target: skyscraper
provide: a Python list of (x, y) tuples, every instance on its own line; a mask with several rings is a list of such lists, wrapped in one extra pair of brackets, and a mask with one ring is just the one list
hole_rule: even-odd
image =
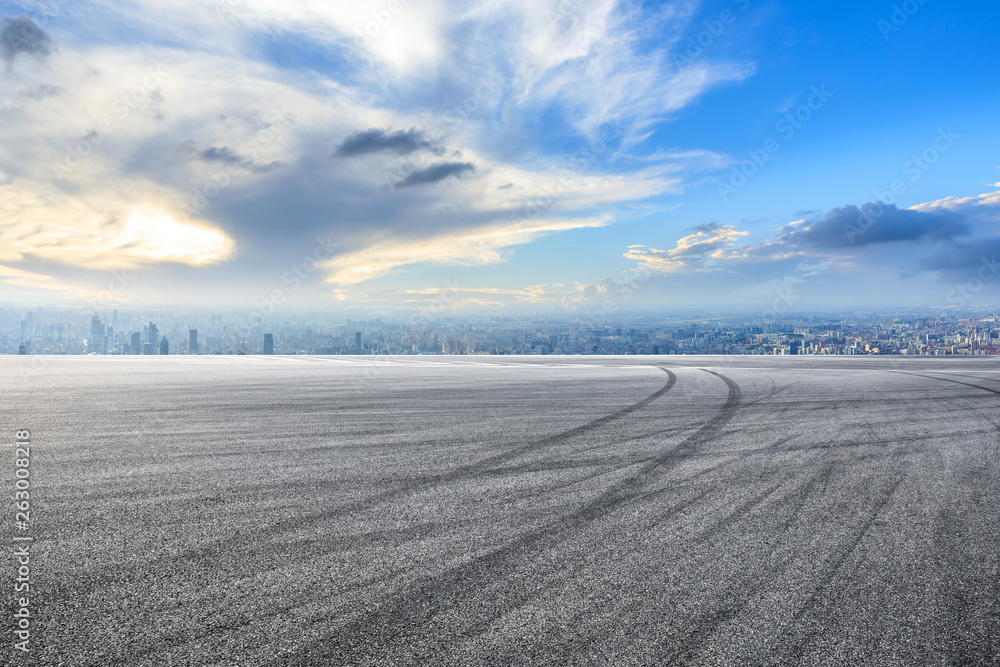
[(355, 346), (360, 350), (362, 347), (362, 336), (361, 332), (356, 332), (355, 335)]
[(137, 332), (131, 335), (131, 339), (130, 352), (134, 355), (138, 355), (142, 353), (142, 349), (141, 334)]
[(263, 354), (268, 355), (273, 355), (274, 353), (273, 334), (267, 332), (264, 336), (264, 349)]
[(156, 325), (150, 322), (148, 325), (147, 336), (147, 340), (146, 342), (153, 346), (154, 354), (159, 345), (159, 336), (158, 329)]
[(96, 352), (103, 353), (103, 349), (104, 338), (106, 331), (105, 327), (101, 322), (99, 316), (95, 313), (92, 317), (92, 326), (90, 339), (88, 342), (91, 352)]
[(189, 354), (199, 354), (198, 343), (198, 329), (190, 329), (189, 332)]
[(168, 339), (164, 336), (161, 341), (159, 347), (159, 355), (169, 355), (169, 344)]

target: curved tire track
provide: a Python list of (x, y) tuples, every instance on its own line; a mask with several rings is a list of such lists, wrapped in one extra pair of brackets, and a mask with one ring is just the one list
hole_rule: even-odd
[[(675, 447), (653, 458), (635, 472), (580, 508), (467, 563), (422, 580), (382, 601), (376, 609), (345, 625), (286, 659), (285, 665), (342, 664), (393, 664), (412, 661), (418, 657), (412, 652), (417, 646), (423, 655), (441, 655), (450, 651), (456, 641), (482, 634), (498, 619), (547, 592), (545, 587), (529, 587), (516, 574), (525, 561), (579, 532), (584, 527), (633, 501), (642, 501), (641, 487), (653, 480), (656, 475), (684, 460), (717, 435), (736, 413), (742, 401), (742, 393), (738, 384), (720, 373), (704, 370), (724, 381), (728, 389), (728, 398), (718, 414)], [(326, 624), (330, 619), (323, 616), (313, 622)], [(490, 593), (502, 593), (502, 598), (490, 599)], [(663, 368), (671, 377), (670, 387), (675, 380), (674, 374)], [(502, 588), (496, 589), (495, 582), (504, 582)]]
[[(920, 377), (958, 384), (978, 389), (998, 395), (1000, 395), (1000, 390), (986, 387), (949, 378), (944, 378), (920, 373), (901, 371), (888, 371), (895, 373)], [(981, 378), (981, 379), (989, 381), (989, 378)], [(970, 376), (962, 376), (966, 378)]]
[[(196, 568), (206, 560), (218, 560), (222, 552), (239, 553), (273, 537), (322, 525), (337, 517), (361, 511), (374, 504), (402, 497), (414, 492), (441, 484), (484, 475), (492, 466), (510, 461), (527, 452), (553, 446), (605, 426), (644, 408), (663, 396), (675, 386), (678, 378), (672, 371), (656, 366), (668, 376), (663, 386), (647, 397), (612, 413), (559, 433), (533, 441), (498, 454), (435, 476), (416, 480), (353, 503), (330, 510), (316, 513), (290, 523), (279, 523), (248, 535), (218, 540), (185, 552), (146, 561), (143, 566), (147, 577), (156, 573), (164, 574), (188, 567)], [(108, 586), (108, 573), (98, 572), (74, 581), (74, 589), (78, 591), (94, 590)], [(140, 649), (129, 647), (129, 656), (135, 659), (154, 654), (164, 646), (176, 643), (177, 637), (163, 636), (159, 641), (147, 643)], [(538, 532), (538, 537), (552, 537), (552, 531), (548, 529)]]

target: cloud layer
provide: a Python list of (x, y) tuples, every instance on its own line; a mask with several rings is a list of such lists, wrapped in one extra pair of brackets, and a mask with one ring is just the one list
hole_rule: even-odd
[[(707, 94), (753, 78), (757, 65), (746, 52), (725, 50), (722, 37), (697, 57), (680, 57), (705, 24), (705, 7), (686, 1), (656, 4), (607, 0), (567, 5), (563, 0), (478, 0), (460, 5), (438, 1), (315, 3), (83, 0), (53, 5), (53, 16), (7, 16), (0, 21), (0, 55), (6, 65), (0, 90), (0, 117), (7, 136), (0, 149), (0, 294), (11, 299), (28, 283), (56, 295), (76, 295), (107, 280), (103, 272), (124, 267), (147, 271), (145, 283), (167, 293), (178, 280), (209, 274), (233, 300), (249, 301), (281, 284), (281, 276), (314, 255), (317, 238), (337, 239), (299, 294), (305, 304), (319, 298), (410, 303), (435, 298), (444, 278), (480, 268), (497, 283), (466, 288), (465, 298), (484, 304), (574, 307), (607, 299), (640, 272), (653, 276), (635, 298), (653, 304), (712, 294), (763, 293), (843, 276), (846, 286), (863, 274), (872, 286), (897, 280), (960, 279), (981, 249), (994, 249), (1000, 199), (995, 192), (973, 197), (949, 197), (907, 209), (875, 202), (841, 206), (765, 232), (750, 210), (701, 215), (685, 209), (685, 196), (734, 160), (704, 146), (681, 146), (687, 128), (671, 131)], [(123, 297), (140, 302), (149, 297), (138, 287)]]
[[(91, 0), (58, 6), (54, 18), (5, 17), (0, 25), (7, 80), (0, 90), (0, 113), (11, 140), (0, 147), (0, 259), (13, 269), (56, 274), (74, 267), (81, 282), (103, 280), (92, 272), (117, 267), (161, 266), (155, 277), (165, 287), (179, 266), (231, 265), (235, 292), (246, 288), (244, 276), (280, 276), (288, 265), (309, 254), (318, 234), (339, 238), (339, 255), (323, 265), (331, 290), (426, 267), (507, 262), (516, 248), (554, 235), (611, 224), (617, 209), (684, 189), (687, 178), (715, 158), (708, 153), (668, 154), (642, 161), (616, 160), (618, 153), (641, 142), (653, 126), (714, 88), (751, 76), (754, 64), (705, 59), (678, 66), (669, 58), (695, 14), (685, 2), (651, 11), (607, 0), (566, 10), (559, 2), (473, 2), (462, 6), (418, 0), (390, 9), (380, 2), (327, 5), (244, 0), (238, 5)], [(53, 66), (57, 41), (63, 57)]]
[[(900, 305), (892, 289), (909, 281), (931, 287), (921, 303), (943, 307), (956, 304), (947, 297), (968, 282), (986, 294), (1000, 293), (1000, 284), (993, 284), (992, 278), (1000, 273), (996, 259), (1000, 252), (1000, 236), (996, 225), (1000, 223), (1000, 199), (995, 192), (974, 197), (945, 199), (904, 209), (878, 202), (845, 206), (785, 225), (774, 238), (751, 243), (744, 242), (750, 232), (718, 223), (699, 225), (667, 251), (634, 244), (622, 256), (637, 263), (634, 270), (660, 277), (661, 289), (669, 289), (670, 279), (696, 293), (709, 286), (717, 296), (726, 288), (734, 306), (741, 297), (768, 299), (822, 285), (822, 289), (813, 293), (814, 303), (831, 302), (839, 295), (846, 304), (870, 293), (889, 304)], [(836, 292), (830, 293), (831, 280), (839, 286)]]

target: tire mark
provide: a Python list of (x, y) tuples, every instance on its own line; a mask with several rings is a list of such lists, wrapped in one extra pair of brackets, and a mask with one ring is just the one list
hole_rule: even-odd
[[(656, 658), (657, 664), (699, 664), (698, 653), (708, 638), (719, 631), (720, 627), (750, 605), (752, 597), (768, 586), (772, 578), (755, 571), (745, 571), (733, 580), (729, 588), (725, 590), (716, 605), (693, 618), (686, 619), (683, 636), (662, 641), (657, 644)], [(788, 530), (814, 493), (814, 489), (821, 484), (824, 490), (835, 467), (828, 464), (804, 483), (784, 494), (775, 502), (779, 508), (783, 508), (787, 518), (774, 530), (777, 535)], [(777, 540), (767, 541), (768, 546), (758, 558), (758, 562), (773, 562), (768, 571), (775, 574), (785, 569), (795, 557), (794, 552), (787, 552), (774, 563), (774, 558), (783, 545)], [(719, 608), (725, 609), (728, 613), (719, 614)], [(759, 661), (753, 664), (765, 664)]]
[[(424, 654), (439, 654), (451, 646), (453, 632), (466, 638), (484, 633), (496, 619), (544, 594), (543, 587), (528, 588), (522, 578), (515, 577), (516, 570), (531, 556), (567, 539), (598, 519), (641, 497), (637, 489), (651, 480), (654, 474), (685, 459), (716, 435), (732, 419), (741, 403), (742, 393), (738, 384), (718, 372), (701, 369), (723, 380), (729, 390), (726, 402), (712, 419), (677, 446), (655, 457), (632, 475), (616, 484), (574, 512), (546, 524), (496, 549), (438, 575), (426, 577), (402, 591), (383, 600), (375, 610), (331, 632), (324, 638), (304, 647), (288, 658), (288, 665), (307, 665), (333, 661), (344, 663), (375, 659), (388, 660), (397, 653), (407, 654), (407, 648), (418, 642)], [(507, 583), (495, 600), (482, 601), (491, 584), (498, 581)], [(380, 637), (378, 644), (369, 643), (366, 651), (358, 644), (357, 637)], [(452, 610), (461, 608), (462, 628), (456, 628)], [(330, 620), (323, 616), (313, 622), (325, 624)], [(676, 376), (663, 368), (671, 377), (670, 387)]]
[(783, 486), (784, 482), (779, 482), (734, 509), (727, 515), (718, 520), (715, 524), (697, 536), (695, 539), (700, 542), (705, 542), (738, 523), (755, 509), (763, 504)]
[(626, 492), (626, 488), (640, 486), (649, 481), (653, 474), (666, 467), (668, 463), (678, 463), (694, 454), (700, 446), (716, 435), (734, 416), (742, 401), (742, 392), (738, 384), (720, 373), (705, 369), (700, 369), (723, 380), (729, 389), (727, 400), (717, 415), (676, 447), (653, 457), (635, 474), (613, 486), (592, 503), (590, 507), (583, 511), (594, 518), (612, 511), (630, 499)]
[(646, 398), (613, 413), (554, 435), (521, 446), (439, 475), (429, 477), (416, 486), (423, 486), (428, 483), (453, 481), (471, 473), (480, 473), (485, 468), (509, 461), (528, 451), (552, 446), (602, 427), (609, 423), (642, 409), (668, 392), (675, 386), (677, 378), (674, 372), (661, 368), (668, 376), (667, 382), (658, 390)]
[[(983, 381), (996, 382), (1000, 382), (1000, 378), (992, 377), (985, 377), (977, 375), (969, 375), (965, 374), (948, 372), (948, 375), (955, 377), (960, 377), (979, 380)], [(943, 373), (944, 371), (927, 371), (930, 372), (939, 372)]]
[(943, 378), (935, 376), (912, 372), (898, 371), (887, 371), (894, 373), (919, 377), (953, 383), (975, 388), (995, 394), (1000, 396), (1000, 390), (981, 386), (974, 384), (948, 378)]
[[(482, 474), (490, 466), (508, 461), (528, 451), (552, 446), (602, 427), (644, 408), (664, 395), (676, 385), (677, 378), (673, 371), (660, 367), (656, 367), (668, 376), (664, 385), (647, 397), (615, 412), (554, 435), (539, 439), (499, 454), (433, 477), (420, 479), (332, 510), (320, 512), (298, 519), (292, 524), (285, 522), (266, 527), (249, 535), (237, 535), (207, 543), (179, 554), (164, 555), (144, 562), (144, 569), (148, 575), (158, 572), (175, 572), (183, 569), (185, 562), (195, 567), (206, 561), (217, 562), (223, 550), (233, 553), (249, 548), (265, 539), (321, 525), (330, 519), (362, 510), (373, 504), (407, 495), (417, 490)], [(107, 573), (99, 572), (87, 576), (82, 576), (74, 581), (74, 591), (81, 592), (107, 587)], [(162, 639), (153, 641), (136, 653), (134, 647), (129, 647), (129, 656), (139, 657), (161, 651), (165, 644)], [(548, 537), (552, 533), (540, 531), (539, 537)]]
[[(826, 568), (809, 598), (803, 603), (792, 617), (789, 631), (786, 632), (786, 637), (798, 628), (803, 627), (802, 618), (808, 615), (815, 615), (824, 591), (829, 587), (850, 556), (856, 551), (879, 517), (884, 511), (900, 486), (906, 478), (904, 474), (897, 477), (882, 494), (865, 521), (859, 528), (845, 548), (841, 549), (832, 564)], [(804, 654), (817, 635), (823, 632), (821, 628), (815, 627), (801, 636), (790, 646), (791, 656), (784, 651), (783, 658), (790, 659), (793, 664), (804, 664)], [(773, 650), (786, 645), (776, 643)]]
[[(662, 647), (657, 657), (661, 662), (698, 663), (698, 651), (712, 633), (716, 633), (740, 611), (748, 607), (753, 596), (763, 589), (770, 577), (762, 577), (758, 572), (740, 576), (715, 606), (691, 621), (685, 632), (685, 639)], [(836, 561), (826, 571), (820, 583), (804, 607), (797, 612), (793, 626), (810, 609), (814, 607), (819, 595), (829, 584), (872, 527), (887, 505), (906, 475), (901, 475), (880, 499), (871, 515), (847, 547), (841, 551)], [(776, 532), (780, 534), (791, 527), (812, 494), (821, 496), (826, 493), (834, 472), (840, 464), (835, 460), (822, 461), (822, 468), (804, 484), (781, 499), (778, 505), (787, 506), (792, 500), (796, 501), (795, 509), (788, 512), (789, 517)], [(774, 573), (783, 569), (796, 557), (793, 551), (769, 569)], [(753, 507), (760, 504), (779, 487), (765, 491), (762, 497), (753, 499), (746, 506)], [(804, 642), (810, 641), (812, 634), (800, 639), (793, 649), (800, 659)], [(767, 551), (768, 555), (757, 560), (770, 560), (780, 545), (775, 541)], [(788, 660), (785, 655), (774, 664), (802, 664), (801, 659)], [(779, 640), (772, 646), (771, 653), (782, 650), (786, 642)], [(885, 445), (894, 441), (876, 437), (878, 442), (865, 443), (869, 445)], [(897, 458), (904, 456), (908, 450), (901, 449), (890, 453)], [(716, 531), (709, 529), (702, 538), (711, 537)], [(768, 448), (759, 448), (756, 452), (765, 453)], [(865, 424), (870, 431), (871, 425)]]
[[(437, 475), (413, 478), (408, 482), (358, 501), (332, 509), (297, 518), (293, 528), (281, 523), (266, 527), (257, 533), (258, 536), (271, 536), (284, 534), (290, 530), (299, 530), (313, 526), (329, 519), (361, 511), (372, 505), (403, 496), (439, 484), (446, 483), (484, 474), (489, 467), (512, 460), (528, 451), (550, 447), (604, 426), (645, 407), (665, 394), (675, 386), (677, 379), (674, 373), (666, 369), (660, 368), (669, 377), (664, 385), (648, 397), (617, 411), (563, 432), (534, 441), (507, 451)], [(194, 561), (219, 549), (221, 543), (211, 543), (200, 550), (192, 551), (190, 559)]]

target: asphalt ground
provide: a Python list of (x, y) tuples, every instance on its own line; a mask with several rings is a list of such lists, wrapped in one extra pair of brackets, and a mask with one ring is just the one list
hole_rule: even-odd
[[(0, 490), (9, 499), (0, 526), (9, 557), (0, 560), (5, 636), (0, 655), (11, 664), (68, 665), (1000, 665), (1000, 360), (988, 358), (726, 357), (205, 357), (0, 357), (0, 434), (7, 454), (0, 463)], [(10, 554), (30, 536), (30, 653), (15, 650), (17, 560)], [(15, 431), (30, 430), (30, 525), (21, 530), (15, 522)]]

